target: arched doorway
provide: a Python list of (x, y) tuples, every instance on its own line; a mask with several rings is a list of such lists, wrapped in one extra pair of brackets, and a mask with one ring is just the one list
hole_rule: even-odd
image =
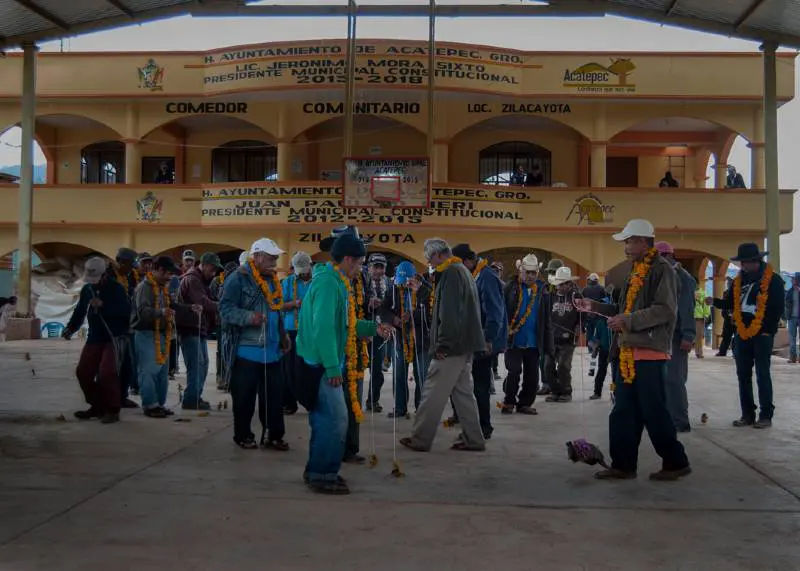
[(81, 168), (80, 183), (85, 184), (123, 184), (125, 180), (125, 144), (119, 141), (103, 141), (85, 146), (81, 150)]
[(506, 186), (510, 184), (525, 186), (550, 186), (551, 180), (551, 151), (539, 145), (523, 141), (505, 141), (482, 149), (479, 154), (479, 183), (484, 184)]
[(240, 255), (243, 251), (241, 248), (225, 244), (199, 243), (193, 243), (174, 246), (160, 251), (151, 253), (157, 256), (169, 256), (173, 258), (180, 267), (184, 253), (188, 250), (194, 254), (197, 263), (199, 263), (202, 255), (209, 252), (214, 253), (218, 255), (223, 266), (231, 262), (238, 262)]
[[(0, 134), (0, 184), (16, 182), (20, 176), (21, 162), (21, 138), (22, 132), (20, 127), (14, 126)], [(48, 178), (49, 160), (49, 150), (42, 144), (37, 136), (34, 141), (33, 184), (45, 184), (49, 182)]]

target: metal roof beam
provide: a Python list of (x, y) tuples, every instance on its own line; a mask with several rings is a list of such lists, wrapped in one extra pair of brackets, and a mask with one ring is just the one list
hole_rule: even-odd
[(136, 19), (136, 14), (132, 11), (119, 0), (106, 0), (106, 2), (124, 14), (130, 19), (132, 20)]
[(734, 30), (739, 31), (743, 25), (758, 9), (766, 0), (754, 0), (751, 4), (741, 15), (734, 23)]
[(70, 31), (70, 26), (64, 21), (50, 12), (30, 0), (15, 0), (15, 2), (27, 10), (35, 14), (54, 25), (58, 28), (64, 31)]
[[(474, 17), (584, 17), (605, 15), (603, 7), (594, 2), (576, 1), (565, 4), (552, 3), (548, 5), (520, 4), (492, 5), (436, 5), (436, 16), (441, 18)], [(202, 5), (191, 9), (192, 17), (347, 17), (349, 9), (347, 5), (320, 5), (251, 5), (243, 6), (236, 3), (222, 2)], [(385, 5), (361, 4), (356, 9), (358, 17), (429, 17), (430, 7), (425, 4), (416, 5), (404, 4)]]

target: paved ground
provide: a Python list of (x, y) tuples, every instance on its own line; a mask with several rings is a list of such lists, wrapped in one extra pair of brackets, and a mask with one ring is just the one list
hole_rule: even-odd
[[(72, 373), (80, 347), (79, 340), (0, 343), (0, 570), (191, 569), (347, 570), (376, 569), (494, 570), (505, 569), (735, 570), (800, 569), (800, 463), (800, 367), (775, 360), (776, 423), (773, 430), (733, 429), (729, 423), (739, 415), (732, 359), (691, 360), (691, 414), (697, 425), (684, 439), (695, 473), (679, 483), (651, 483), (645, 476), (659, 464), (646, 439), (642, 447), (641, 475), (637, 481), (612, 483), (592, 480), (592, 468), (567, 462), (564, 442), (584, 435), (607, 449), (608, 399), (588, 402), (591, 380), (586, 376), (581, 390), (581, 359), (575, 357), (576, 398), (572, 404), (538, 403), (539, 417), (495, 416), (495, 435), (484, 455), (448, 451), (454, 432), (443, 429), (431, 454), (397, 451), (405, 478), (390, 477), (394, 438), (392, 421), (383, 416), (362, 427), (362, 451), (368, 453), (373, 432), (380, 463), (376, 468), (346, 466), (344, 472), (355, 492), (347, 498), (326, 498), (310, 494), (299, 481), (307, 450), (306, 415), (287, 418), (290, 453), (243, 451), (232, 445), (230, 408), (203, 418), (187, 413), (187, 422), (147, 419), (137, 412), (125, 412), (123, 422), (111, 426), (74, 421), (71, 413), (83, 405)], [(402, 420), (396, 429), (404, 434), (411, 422)], [(171, 383), (171, 402), (177, 402), (176, 383)], [(228, 398), (211, 390), (211, 401)], [(710, 418), (704, 426), (699, 421), (702, 412)]]

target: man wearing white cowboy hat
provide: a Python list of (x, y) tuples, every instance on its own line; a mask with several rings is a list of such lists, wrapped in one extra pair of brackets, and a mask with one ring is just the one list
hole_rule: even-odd
[(572, 363), (580, 321), (579, 314), (575, 307), (574, 301), (582, 297), (575, 284), (578, 278), (573, 276), (568, 266), (557, 267), (553, 275), (549, 276), (548, 280), (555, 288), (555, 292), (550, 295), (550, 321), (552, 330), (554, 347), (551, 355), (545, 355), (545, 374), (552, 393), (546, 398), (546, 402), (556, 402), (563, 403), (572, 401), (572, 378), (571, 371)]
[[(522, 414), (533, 415), (538, 414), (533, 406), (539, 382), (539, 368), (540, 355), (553, 355), (553, 339), (550, 324), (550, 297), (544, 282), (539, 279), (539, 263), (537, 257), (532, 253), (525, 256), (517, 265), (518, 279), (510, 281), (504, 287), (504, 297), (509, 318), (509, 347), (505, 354), (505, 362), (508, 373), (504, 386), (505, 397), (502, 409), (502, 414), (511, 414), (515, 410)], [(519, 392), (521, 375), (523, 389)]]
[(607, 480), (633, 479), (637, 476), (638, 450), (642, 433), (645, 427), (656, 451), (662, 459), (662, 468), (649, 477), (654, 480), (676, 480), (692, 472), (683, 445), (678, 441), (676, 430), (666, 402), (665, 376), (672, 346), (672, 340), (677, 314), (677, 277), (670, 263), (659, 255), (655, 247), (654, 227), (647, 220), (635, 219), (630, 221), (621, 232), (613, 236), (614, 240), (625, 243), (625, 254), (632, 261), (630, 273), (621, 291), (618, 304), (603, 304), (587, 299), (576, 302), (580, 310), (600, 313), (608, 316), (608, 325), (619, 337), (619, 368), (615, 371), (616, 397), (609, 421), (611, 468), (597, 472), (595, 478)]

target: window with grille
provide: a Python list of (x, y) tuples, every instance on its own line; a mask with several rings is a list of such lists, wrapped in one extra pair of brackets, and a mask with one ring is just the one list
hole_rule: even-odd
[(123, 184), (125, 180), (124, 172), (125, 158), (125, 145), (118, 141), (105, 141), (84, 147), (81, 152), (81, 183), (86, 184)]
[(551, 186), (551, 153), (548, 149), (532, 143), (516, 141), (509, 141), (493, 145), (482, 150), (479, 155), (479, 182), (483, 184), (508, 186), (512, 184), (523, 186)]
[(265, 142), (252, 140), (240, 140), (230, 142), (217, 148), (212, 151), (212, 182), (229, 182), (268, 181), (277, 180), (277, 151), (276, 147)]

